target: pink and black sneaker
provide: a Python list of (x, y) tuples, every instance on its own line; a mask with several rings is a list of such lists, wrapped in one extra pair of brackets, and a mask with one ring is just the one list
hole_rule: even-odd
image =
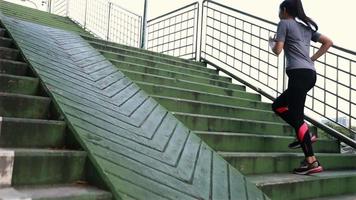
[[(288, 147), (292, 149), (296, 149), (301, 147), (300, 143), (296, 138), (296, 140), (288, 145)], [(314, 143), (318, 140), (317, 139), (316, 135), (311, 135), (311, 142)]]
[(319, 173), (323, 171), (323, 167), (320, 165), (319, 161), (314, 161), (313, 163), (309, 163), (305, 160), (304, 160), (299, 168), (295, 168), (293, 172), (295, 174), (303, 175), (307, 175), (317, 173)]

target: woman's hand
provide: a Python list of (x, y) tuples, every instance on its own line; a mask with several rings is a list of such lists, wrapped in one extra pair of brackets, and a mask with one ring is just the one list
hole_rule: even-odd
[(311, 59), (313, 62), (317, 60), (320, 57), (327, 52), (327, 51), (333, 44), (332, 40), (327, 37), (323, 35), (321, 35), (318, 41), (318, 42), (322, 44), (322, 45), (319, 49), (311, 58)]
[(284, 47), (284, 42), (278, 41), (277, 42), (274, 36), (274, 38), (270, 37), (269, 38), (269, 45), (273, 52), (274, 53), (278, 56), (282, 51)]
[(275, 45), (276, 44), (275, 39), (270, 36), (269, 39), (269, 47), (273, 50), (274, 49)]

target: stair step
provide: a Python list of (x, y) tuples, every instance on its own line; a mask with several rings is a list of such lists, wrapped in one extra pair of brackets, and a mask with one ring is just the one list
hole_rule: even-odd
[(108, 51), (98, 50), (103, 56), (110, 60), (114, 60), (123, 61), (131, 63), (153, 67), (159, 65), (179, 66), (191, 69), (200, 70), (207, 72), (211, 72), (215, 73), (216, 70), (210, 69), (204, 66), (197, 65), (185, 63), (181, 63), (179, 62), (173, 61), (153, 60), (146, 58), (131, 56), (123, 54), (115, 53)]
[(3, 47), (0, 46), (0, 59), (1, 59), (18, 60), (19, 56), (19, 50), (11, 48)]
[[(2, 36), (6, 35), (5, 30), (0, 32), (0, 135), (0, 199), (35, 199), (39, 200), (50, 199), (76, 200), (83, 199), (83, 200), (92, 199), (111, 200), (113, 196), (109, 193), (87, 185), (84, 181), (87, 175), (86, 171), (88, 166), (87, 152), (79, 150), (65, 150), (67, 142), (72, 143), (66, 136), (66, 125), (65, 121), (46, 120), (53, 117), (49, 115), (50, 113), (51, 99), (46, 97), (33, 96), (40, 93), (40, 83), (38, 78), (27, 77), (32, 75), (31, 70), (25, 62), (21, 62), (22, 60), (20, 51), (15, 49), (14, 40)], [(4, 186), (9, 186), (9, 182), (3, 180), (4, 175), (11, 180), (11, 186), (16, 188), (1, 188)], [(69, 185), (57, 185), (59, 184), (71, 184)]]
[(172, 112), (179, 112), (195, 114), (208, 115), (225, 117), (246, 119), (272, 122), (285, 123), (281, 118), (277, 116), (274, 112), (270, 111), (254, 109), (234, 106), (230, 106), (219, 104), (215, 104), (196, 101), (165, 97), (155, 97), (156, 100), (168, 110)]
[(161, 85), (171, 86), (180, 88), (184, 89), (199, 90), (203, 92), (205, 92), (222, 95), (237, 97), (253, 100), (260, 100), (261, 96), (257, 94), (245, 92), (245, 88), (244, 86), (240, 86), (240, 90), (226, 88), (212, 85), (193, 82), (180, 79), (170, 78), (142, 73), (138, 73), (130, 71), (122, 70), (121, 71), (132, 80), (136, 82), (141, 82), (154, 84)]
[(129, 69), (123, 69), (119, 67), (120, 71), (124, 73), (131, 73), (127, 76), (131, 76), (144, 75), (154, 77), (162, 77), (171, 79), (176, 80), (182, 80), (195, 83), (198, 84), (202, 84), (211, 86), (220, 87), (225, 89), (240, 90), (245, 90), (245, 87), (241, 85), (233, 84), (228, 82), (224, 82), (224, 81), (205, 78), (193, 76), (185, 74), (178, 73), (164, 72), (162, 70), (158, 70), (154, 69), (153, 71), (148, 71), (144, 72), (136, 71)]
[(3, 37), (0, 36), (0, 47), (5, 47), (9, 48), (12, 47), (13, 43), (13, 40), (9, 38)]
[(49, 114), (50, 98), (44, 97), (33, 96), (17, 94), (5, 93), (0, 93), (0, 116), (4, 117), (33, 118), (40, 119), (44, 119), (48, 118)]
[(89, 43), (95, 48), (100, 51), (110, 52), (116, 54), (124, 55), (128, 56), (137, 57), (158, 62), (170, 64), (179, 65), (186, 65), (191, 66), (206, 67), (201, 65), (196, 62), (185, 62), (180, 59), (164, 56), (156, 56), (156, 55), (151, 53), (151, 54), (139, 52), (137, 51), (132, 51), (128, 49), (125, 49), (116, 47), (104, 46), (100, 44), (91, 42)]
[(0, 189), (0, 195), (5, 199), (16, 199), (20, 200), (20, 199), (43, 200), (82, 200), (111, 200), (112, 196), (110, 193), (91, 186), (74, 184), (69, 185), (56, 185), (32, 186), (12, 188), (6, 188)]
[[(219, 152), (220, 155), (242, 173), (246, 175), (257, 174), (287, 173), (291, 172), (296, 167), (300, 165), (300, 163), (304, 158), (304, 154), (300, 153), (291, 153), (279, 152), (273, 153), (247, 152)], [(356, 165), (356, 154), (323, 153), (316, 153), (316, 156), (322, 165), (325, 170), (344, 170), (355, 169)], [(329, 144), (332, 146), (336, 146), (331, 142), (324, 142), (325, 145)], [(317, 147), (321, 141), (319, 141), (312, 147)], [(297, 151), (301, 152), (301, 148)], [(250, 145), (253, 143), (249, 143)]]
[(53, 148), (58, 147), (60, 148), (64, 146), (64, 142), (66, 126), (65, 122), (61, 121), (32, 119), (14, 118), (0, 117), (0, 132), (1, 130), (0, 139), (0, 147), (17, 148)]
[(260, 175), (248, 176), (247, 180), (251, 181), (251, 182), (256, 184), (268, 196), (272, 199), (277, 200), (286, 200), (303, 199), (321, 197), (325, 196), (340, 195), (355, 193), (356, 187), (356, 169), (352, 170), (332, 171), (326, 171), (321, 173), (315, 174), (309, 176), (301, 175), (297, 175), (289, 173), (283, 174), (272, 174)]
[(26, 63), (17, 61), (2, 59), (0, 59), (0, 74), (8, 74), (20, 76), (25, 76), (28, 72), (28, 66)]
[(159, 97), (163, 96), (166, 97), (178, 98), (188, 100), (199, 101), (209, 103), (224, 104), (222, 105), (237, 106), (264, 110), (271, 111), (271, 104), (262, 102), (257, 100), (253, 100), (223, 95), (216, 94), (205, 92), (198, 90), (185, 89), (181, 88), (162, 85), (146, 83), (144, 82), (136, 82), (139, 86), (149, 94), (154, 97), (156, 96)]
[(89, 41), (90, 44), (97, 49), (100, 50), (108, 51), (118, 53), (130, 55), (138, 57), (144, 57), (150, 59), (155, 58), (163, 60), (167, 60), (174, 61), (184, 64), (187, 64), (201, 66), (205, 67), (205, 64), (192, 60), (185, 59), (174, 56), (169, 55), (143, 49), (125, 46), (118, 44), (109, 44), (107, 41), (106, 43), (94, 41)]
[[(288, 144), (294, 141), (295, 137), (256, 134), (242, 133), (213, 132), (199, 131), (194, 132), (199, 135), (201, 139), (216, 151), (233, 152), (300, 152), (300, 149), (294, 150), (288, 148)], [(340, 151), (339, 142), (331, 140), (318, 140), (313, 146), (315, 152), (332, 153), (339, 153)]]
[(267, 122), (252, 120), (241, 119), (235, 118), (219, 117), (207, 115), (202, 115), (185, 113), (173, 112), (174, 115), (185, 125), (192, 130), (197, 131), (227, 132), (238, 133), (264, 134), (272, 135), (287, 136), (295, 136), (294, 130), (291, 126), (284, 124), (271, 122)]
[(164, 69), (153, 67), (149, 67), (140, 65), (136, 65), (131, 63), (121, 63), (116, 65), (119, 69), (124, 70), (136, 72), (140, 73), (144, 73), (161, 76), (173, 78), (179, 78), (184, 80), (188, 80), (197, 82), (216, 85), (230, 88), (234, 88), (235, 87), (240, 88), (241, 86), (234, 84), (231, 83), (231, 78), (221, 76), (214, 74), (202, 74), (204, 75), (199, 74), (197, 75), (192, 73), (186, 72), (179, 72), (169, 69)]
[(106, 48), (104, 49), (110, 51), (115, 51), (111, 48), (120, 49), (122, 49), (127, 51), (139, 53), (147, 55), (149, 55), (164, 58), (174, 60), (176, 60), (180, 62), (189, 64), (201, 66), (205, 67), (205, 64), (191, 60), (184, 59), (173, 56), (155, 52), (140, 48), (137, 48), (120, 44), (107, 41), (96, 38), (85, 36), (82, 35), (82, 37), (95, 47), (95, 45), (98, 46), (100, 45)]
[[(207, 77), (212, 79), (216, 79), (216, 77), (222, 77), (218, 75), (216, 70), (210, 69), (208, 70), (210, 71), (205, 71), (198, 69), (187, 68), (176, 65), (167, 65), (163, 64), (151, 66), (149, 67), (146, 65), (138, 65), (140, 64), (126, 62), (112, 59), (109, 59), (111, 63), (118, 67), (124, 68), (131, 69), (134, 71), (144, 71), (146, 68), (151, 69), (167, 70), (169, 71), (198, 76)], [(231, 82), (231, 78), (225, 77), (221, 80), (226, 80), (230, 82)]]
[(356, 200), (356, 193), (348, 195), (332, 196), (325, 197), (319, 198), (314, 198), (309, 200)]
[(23, 94), (28, 95), (35, 95), (38, 93), (39, 85), (39, 79), (37, 78), (28, 77), (24, 76), (20, 76), (10, 75), (0, 74), (0, 92), (11, 93)]
[(0, 149), (6, 151), (14, 151), (14, 161), (12, 177), (12, 186), (36, 185), (47, 184), (58, 184), (73, 183), (80, 180), (83, 180), (84, 176), (84, 172), (87, 153), (83, 151), (63, 150), (37, 149)]

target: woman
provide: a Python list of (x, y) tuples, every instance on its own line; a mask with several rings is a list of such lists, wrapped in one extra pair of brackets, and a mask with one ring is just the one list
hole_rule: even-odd
[[(332, 45), (332, 41), (325, 36), (318, 33), (318, 27), (316, 23), (305, 14), (301, 0), (285, 0), (280, 5), (279, 16), (281, 20), (278, 25), (276, 37), (269, 40), (273, 52), (278, 56), (284, 48), (287, 63), (286, 71), (289, 78), (288, 85), (288, 89), (281, 94), (274, 102), (272, 106), (273, 111), (281, 117), (295, 129), (296, 133), (297, 141), (289, 145), (290, 148), (301, 147), (305, 155), (305, 159), (298, 168), (294, 169), (294, 173), (299, 174), (309, 174), (321, 172), (324, 170), (314, 155), (312, 144), (312, 137), (315, 142), (315, 137), (311, 136), (308, 126), (304, 121), (304, 106), (307, 93), (316, 84), (316, 74), (314, 66), (314, 61), (324, 54)], [(315, 42), (319, 42), (323, 45), (311, 58), (309, 54), (311, 40)]]

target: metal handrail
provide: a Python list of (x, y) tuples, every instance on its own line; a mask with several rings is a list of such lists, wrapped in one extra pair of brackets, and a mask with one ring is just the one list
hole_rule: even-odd
[[(353, 140), (341, 133), (336, 130), (317, 121), (307, 115), (304, 116), (306, 120), (322, 130), (339, 140), (352, 147), (356, 149), (356, 141)], [(206, 59), (202, 58), (201, 57), (201, 62), (203, 62), (219, 70), (236, 80), (255, 91), (272, 101), (276, 100), (275, 99), (275, 98), (261, 89), (257, 87), (256, 87), (248, 82), (235, 75), (229, 71), (221, 67)]]
[[(265, 49), (261, 47), (261, 42), (265, 43), (266, 39), (261, 36), (261, 30), (269, 34), (274, 32), (273, 28), (266, 28), (278, 26), (276, 23), (262, 18), (228, 6), (224, 5), (213, 0), (204, 0), (202, 4), (202, 11), (199, 15), (200, 6), (198, 2), (192, 3), (147, 21), (148, 24), (153, 24), (147, 26), (148, 30), (152, 27), (153, 31), (148, 33), (154, 36), (147, 42), (152, 43), (151, 48), (155, 48), (159, 51), (163, 53), (169, 53), (176, 50), (185, 49), (185, 53), (179, 53), (179, 56), (194, 56), (193, 59), (197, 59), (210, 65), (221, 71), (247, 86), (270, 100), (276, 99), (274, 95), (280, 93), (281, 89), (285, 90), (285, 60), (275, 59), (269, 49)], [(345, 60), (350, 63), (350, 70), (345, 70), (339, 67), (339, 61), (335, 64), (331, 64), (327, 61), (325, 54), (324, 61), (319, 60), (316, 62), (326, 68), (332, 68), (337, 74), (342, 73), (346, 73), (350, 78), (350, 82), (346, 84), (339, 80), (337, 76), (335, 81), (325, 74), (321, 77), (337, 85), (336, 92), (327, 91), (325, 81), (323, 86), (315, 86), (324, 92), (324, 99), (320, 99), (313, 94), (308, 96), (312, 98), (312, 106), (307, 107), (316, 114), (333, 122), (336, 121), (327, 116), (326, 108), (330, 108), (335, 110), (336, 116), (346, 116), (350, 117), (350, 126), (356, 118), (351, 110), (356, 104), (351, 101), (351, 97), (356, 90), (351, 88), (351, 78), (356, 77), (351, 70), (351, 67), (355, 61), (347, 56), (356, 56), (356, 52), (334, 45), (333, 44), (332, 49), (342, 52), (340, 54), (329, 51), (327, 56), (336, 56), (337, 60)], [(351, 139), (339, 132), (315, 120), (306, 115), (305, 119), (330, 135), (349, 145), (356, 149), (356, 141)], [(219, 38), (224, 34), (235, 42), (242, 43), (241, 49), (233, 47), (234, 54), (232, 58), (241, 63), (241, 67), (240, 71), (233, 66), (229, 66), (228, 61), (229, 52), (227, 49), (232, 46), (227, 40)], [(238, 71), (245, 76), (249, 76), (252, 70), (258, 70), (258, 77), (248, 77), (245, 79), (217, 65), (216, 63), (222, 63)], [(212, 18), (206, 12), (207, 20), (219, 23), (221, 29), (208, 24), (208, 21), (204, 27), (204, 8), (214, 13)], [(242, 23), (242, 28), (235, 27), (226, 20), (221, 20), (221, 15), (225, 15), (228, 18), (234, 18), (236, 27), (236, 19)], [(349, 89), (349, 96), (343, 97), (338, 91), (338, 85), (345, 87)], [(338, 107), (339, 100), (349, 102), (349, 111), (345, 111)], [(331, 105), (334, 103), (325, 103), (326, 95), (332, 95), (336, 100), (336, 106)], [(180, 30), (176, 30), (177, 24), (181, 24), (194, 21), (193, 25), (186, 28), (180, 27)], [(235, 35), (230, 35), (222, 31), (222, 25), (228, 27), (225, 29), (234, 29)], [(210, 35), (206, 32), (203, 36), (203, 28), (215, 31), (221, 36)], [(178, 18), (193, 11), (194, 17), (183, 20)], [(203, 37), (213, 40), (219, 45), (219, 47), (213, 44), (208, 44), (207, 41), (203, 42)], [(314, 105), (314, 101), (322, 104), (324, 111), (319, 111)], [(176, 43), (179, 41), (192, 38), (191, 43)], [(259, 78), (260, 74), (267, 77), (267, 83), (265, 83)], [(259, 34), (252, 33), (252, 25), (259, 30)], [(178, 20), (171, 26), (167, 26), (166, 22), (171, 23), (171, 19)], [(259, 44), (253, 44), (252, 37), (258, 38)], [(356, 134), (351, 128), (342, 127), (350, 133)], [(242, 35), (242, 40), (236, 36), (236, 31), (240, 31)], [(250, 73), (243, 72), (242, 67), (249, 67)], [(256, 59), (259, 63), (257, 67), (250, 63)], [(244, 34), (249, 35), (250, 41), (244, 41)], [(169, 31), (160, 36), (159, 31), (167, 29)], [(259, 70), (263, 65), (267, 65), (267, 71)], [(253, 54), (252, 48), (257, 49), (259, 55)], [(247, 80), (257, 81), (256, 87)], [(212, 49), (211, 55), (206, 52), (207, 47)], [(218, 51), (219, 56), (214, 57), (213, 50)], [(242, 58), (236, 57), (235, 51), (242, 55)], [(220, 20), (215, 18), (215, 13), (220, 14)], [(276, 81), (275, 85), (271, 86), (269, 80)], [(200, 50), (198, 50), (198, 39), (200, 35)], [(198, 29), (199, 25), (199, 17), (201, 17), (200, 28), (200, 34)], [(195, 48), (194, 50), (187, 52), (188, 47)], [(270, 73), (270, 69), (276, 71), (276, 74)], [(242, 18), (234, 17), (238, 14), (243, 16)], [(181, 31), (185, 32), (186, 36), (181, 36)], [(249, 48), (244, 48), (245, 43), (249, 45)], [(158, 25), (158, 30), (154, 29), (154, 25)], [(178, 39), (173, 34), (180, 34)], [(194, 9), (186, 10), (194, 5)], [(219, 48), (221, 44), (226, 50)], [(263, 54), (267, 54), (267, 58), (263, 58)], [(265, 91), (273, 91), (272, 95)], [(245, 29), (246, 24), (251, 30)], [(217, 8), (210, 6), (210, 4), (214, 4)], [(226, 57), (220, 57), (221, 52)], [(203, 50), (202, 44), (205, 44), (205, 49)], [(318, 47), (312, 46), (314, 51)], [(203, 59), (202, 53), (206, 54)], [(173, 26), (174, 31), (170, 32)], [(187, 33), (193, 30), (194, 33)], [(163, 27), (159, 27), (162, 22)], [(163, 39), (168, 36), (168, 40)], [(249, 59), (244, 59), (245, 55)], [(215, 61), (210, 60), (208, 56)], [(220, 11), (222, 8), (225, 12)], [(169, 38), (173, 35), (173, 39)], [(174, 44), (173, 48), (170, 44)], [(159, 50), (158, 47), (163, 47)], [(257, 87), (259, 84), (261, 88)], [(168, 49), (162, 46), (168, 47)], [(282, 88), (280, 87), (282, 82)]]
[(142, 17), (142, 16), (127, 9), (117, 4), (110, 1), (111, 4), (116, 7), (120, 8), (120, 9), (125, 11), (126, 12), (131, 14), (137, 17)]
[(262, 21), (272, 25), (276, 25), (278, 24), (273, 22), (259, 17), (245, 12), (237, 9), (233, 8), (230, 7), (217, 2), (212, 0), (204, 0), (203, 3), (204, 4), (206, 2), (210, 2), (220, 6), (224, 8), (228, 9), (232, 11), (237, 12), (246, 16)]
[(347, 49), (334, 45), (331, 47), (335, 47), (334, 48), (339, 50), (353, 55), (356, 56), (356, 52), (351, 50)]
[[(52, 5), (60, 5), (60, 9), (52, 9), (54, 14), (70, 17), (69, 18), (82, 27), (94, 36), (114, 42), (137, 47), (140, 47), (143, 40), (142, 35), (142, 17), (139, 15), (109, 0), (103, 0), (99, 2), (98, 0), (51, 0)], [(64, 6), (67, 9), (63, 9)]]
[[(227, 6), (216, 2), (212, 0), (203, 0), (203, 13), (205, 8), (211, 13), (210, 15), (206, 14), (206, 25), (203, 25), (204, 22), (202, 18), (201, 38), (205, 37), (211, 40), (210, 44), (207, 40), (204, 44), (204, 48), (201, 46), (200, 54), (204, 53), (205, 57), (200, 56), (200, 60), (223, 72), (267, 98), (271, 100), (275, 100), (275, 97), (264, 91), (264, 89), (257, 87), (239, 76), (237, 76), (230, 71), (218, 66), (215, 62), (207, 58), (207, 56), (225, 65), (229, 66), (228, 63), (220, 58), (220, 52), (224, 55), (226, 60), (229, 53), (227, 50), (219, 49), (219, 47), (212, 45), (213, 40), (220, 45), (228, 46), (235, 52), (237, 50), (233, 46), (226, 41), (221, 40), (219, 34), (226, 34), (225, 38), (229, 37), (236, 41), (239, 41), (240, 43), (247, 44), (251, 47), (257, 49), (261, 52), (265, 49), (258, 49), (261, 43), (261, 41), (265, 41), (259, 36), (252, 33), (252, 26), (256, 26), (260, 29), (264, 29), (271, 33), (271, 31), (264, 28), (261, 24), (257, 25), (249, 21), (244, 20), (246, 16), (254, 20), (258, 20), (269, 25), (276, 26), (277, 24), (272, 22), (233, 8)], [(351, 146), (351, 147), (356, 148), (356, 141), (339, 132), (334, 129), (319, 122), (306, 115), (305, 119), (330, 135)], [(213, 27), (215, 26), (210, 24), (215, 22), (219, 25), (223, 24), (225, 26), (235, 29), (235, 35), (237, 30), (249, 35), (255, 37), (260, 41), (258, 46), (243, 40), (227, 33), (222, 33), (219, 27)], [(225, 15), (228, 18), (233, 18), (238, 20), (251, 26), (251, 30), (240, 30), (245, 28), (243, 24), (243, 28), (236, 27), (221, 20), (221, 15)], [(240, 53), (249, 57), (251, 63), (251, 58), (258, 60), (261, 63), (266, 62), (258, 57), (260, 55), (253, 55), (242, 47), (242, 49), (239, 49)], [(348, 73), (350, 77), (355, 77), (352, 73), (338, 68), (337, 66), (331, 65), (325, 61), (318, 61), (319, 63), (323, 63), (327, 67), (331, 67), (341, 73)], [(332, 48), (352, 56), (356, 55), (355, 52), (333, 45)], [(348, 98), (339, 96), (338, 93), (329, 93), (334, 95), (338, 102), (338, 98), (344, 101), (351, 101), (351, 95), (354, 90), (350, 88), (350, 93)], [(334, 55), (340, 59), (344, 59), (349, 63), (351, 68), (351, 62), (356, 62), (351, 59), (329, 51), (330, 56)], [(241, 59), (235, 57), (233, 58), (248, 67), (253, 67), (249, 63), (245, 61), (243, 57)], [(356, 119), (351, 114), (351, 105), (354, 106), (354, 103), (350, 102), (350, 110), (344, 115), (351, 116), (349, 123), (352, 124), (351, 121)], [(210, 29), (210, 32), (216, 31), (215, 38), (206, 32), (203, 36), (203, 26), (205, 30)], [(272, 62), (267, 66), (274, 67), (278, 73), (280, 66), (279, 68), (278, 59), (275, 67)], [(214, 55), (216, 54), (206, 52), (207, 48), (214, 50), (219, 52), (219, 56)], [(355, 130), (341, 126), (351, 134), (356, 134)], [(335, 83), (345, 87), (352, 87), (344, 84), (336, 79), (336, 81), (332, 80)], [(235, 12), (244, 16), (244, 18), (240, 18), (233, 16)], [(316, 112), (316, 114), (323, 116), (331, 121), (330, 118), (320, 114), (322, 112)], [(345, 113), (336, 106), (336, 112)], [(267, 77), (271, 79), (280, 77), (277, 72), (277, 76)], [(316, 101), (320, 101), (317, 97), (311, 96)], [(259, 79), (248, 77), (252, 80), (259, 81)], [(324, 104), (324, 107), (327, 106), (331, 107), (331, 104)], [(278, 89), (278, 81), (276, 92), (281, 93)], [(285, 69), (285, 61), (283, 61), (283, 69)], [(285, 70), (282, 78), (285, 79)], [(227, 10), (222, 11), (221, 8), (229, 9)], [(238, 70), (235, 67), (231, 66), (234, 70)], [(325, 75), (325, 79), (331, 79)], [(210, 6), (210, 3), (217, 6)], [(217, 14), (216, 19), (214, 19), (216, 12)], [(220, 20), (217, 19), (220, 14)], [(207, 22), (208, 18), (211, 22)], [(282, 89), (285, 89), (284, 84)], [(241, 70), (243, 74), (248, 76), (248, 74), (244, 74)], [(203, 45), (202, 41), (200, 45)], [(260, 73), (266, 73), (261, 71)], [(312, 107), (314, 108), (314, 102)], [(313, 46), (312, 48), (317, 48)]]
[(200, 6), (198, 2), (193, 3), (189, 4), (170, 12), (152, 19), (147, 22), (147, 35), (147, 49), (161, 53), (165, 53), (173, 56), (184, 57), (182, 58), (197, 60), (197, 51), (198, 47), (197, 43), (199, 31), (198, 32), (199, 16), (199, 11)]
[(172, 11), (165, 14), (149, 20), (147, 21), (148, 23), (156, 20), (167, 16), (173, 13), (180, 11), (193, 5), (197, 4), (197, 2), (193, 2), (193, 3), (187, 5)]
[[(232, 11), (237, 12), (246, 16), (262, 21), (272, 25), (278, 25), (277, 23), (264, 19), (254, 15), (248, 13), (231, 7), (227, 6), (212, 0), (204, 0), (203, 3), (204, 4), (206, 2), (210, 2)], [(331, 46), (341, 51), (343, 51), (350, 54), (355, 55), (356, 55), (356, 52), (348, 49), (346, 49), (342, 47), (336, 45)]]

